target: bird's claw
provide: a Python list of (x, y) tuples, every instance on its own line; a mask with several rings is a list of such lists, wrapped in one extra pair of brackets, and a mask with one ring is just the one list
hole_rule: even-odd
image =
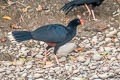
[(59, 61), (56, 61), (58, 65), (60, 65)]
[(92, 20), (97, 21), (99, 20), (95, 18), (96, 19), (92, 19)]
[(43, 59), (43, 64), (46, 64), (47, 58), (45, 56)]

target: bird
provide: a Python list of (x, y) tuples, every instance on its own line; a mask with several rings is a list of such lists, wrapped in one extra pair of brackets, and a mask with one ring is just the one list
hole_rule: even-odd
[(35, 40), (42, 41), (48, 44), (48, 45), (45, 50), (44, 55), (44, 60), (46, 61), (48, 50), (49, 49), (53, 47), (54, 47), (54, 56), (58, 65), (59, 65), (59, 63), (58, 59), (56, 55), (57, 51), (60, 47), (61, 46), (65, 44), (71, 40), (72, 40), (72, 38), (76, 35), (77, 27), (78, 25), (83, 24), (84, 24), (82, 17), (80, 20), (80, 18), (76, 18), (72, 20), (67, 24), (69, 25), (65, 26), (62, 24), (52, 24), (44, 25), (40, 27), (33, 31), (15, 31), (8, 33), (12, 35), (14, 39), (18, 42), (26, 41), (27, 40), (32, 40), (30, 39)]
[[(103, 2), (105, 0), (74, 0), (72, 1), (67, 3), (59, 10), (63, 10), (64, 11), (66, 15), (74, 8), (78, 6), (84, 5), (87, 9), (89, 13), (89, 17), (91, 16), (92, 13), (93, 19), (94, 20), (96, 21), (97, 20), (95, 16), (94, 11), (93, 11), (95, 7), (100, 6)], [(90, 11), (90, 7), (89, 9), (88, 5), (92, 5), (91, 6), (92, 9)], [(91, 18), (89, 18), (89, 19), (90, 19)]]

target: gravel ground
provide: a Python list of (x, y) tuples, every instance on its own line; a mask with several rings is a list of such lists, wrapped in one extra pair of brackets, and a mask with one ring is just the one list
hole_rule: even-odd
[[(59, 60), (61, 64), (57, 65), (55, 60), (53, 56), (53, 49), (50, 50), (47, 61), (45, 64), (43, 61), (45, 47), (47, 46), (44, 42), (34, 41), (36, 40), (25, 41), (21, 43), (18, 43), (13, 40), (12, 39), (11, 34), (7, 33), (18, 29), (12, 29), (9, 27), (11, 23), (17, 23), (18, 26), (22, 27), (22, 30), (32, 30), (36, 28), (41, 25), (52, 23), (59, 23), (66, 24), (68, 23), (63, 20), (67, 18), (71, 19), (75, 17), (79, 13), (79, 9), (83, 8), (83, 7), (76, 9), (74, 14), (74, 10), (68, 15), (65, 18), (63, 14), (59, 12), (59, 8), (63, 5), (62, 4), (67, 2), (66, 0), (62, 2), (61, 1), (61, 0), (56, 1), (52, 0), (47, 0), (49, 1), (44, 0), (39, 3), (36, 3), (32, 4), (31, 2), (34, 0), (30, 0), (30, 2), (29, 1), (25, 1), (22, 3), (31, 5), (32, 7), (29, 12), (24, 13), (20, 13), (24, 18), (25, 21), (19, 22), (19, 20), (20, 16), (17, 17), (18, 12), (14, 13), (17, 15), (13, 16), (11, 12), (12, 10), (15, 11), (14, 9), (19, 8), (19, 9), (15, 10), (18, 11), (22, 8), (21, 5), (16, 5), (16, 4), (9, 7), (7, 9), (1, 10), (2, 17), (3, 15), (9, 13), (9, 17), (11, 14), (13, 19), (12, 21), (8, 21), (1, 19), (0, 28), (0, 41), (1, 39), (0, 48), (0, 79), (3, 80), (120, 80), (120, 24), (119, 20), (120, 16), (120, 9), (116, 6), (111, 6), (111, 3), (110, 3), (106, 1), (100, 8), (96, 8), (99, 10), (95, 10), (99, 19), (99, 22), (87, 21), (85, 17), (83, 17), (85, 20), (85, 25), (81, 26), (80, 27), (80, 31), (78, 28), (78, 33), (74, 39), (69, 43), (61, 47), (58, 52)], [(43, 4), (45, 8), (49, 8), (49, 10), (41, 12), (35, 12), (34, 10), (38, 5), (39, 4), (43, 6)], [(108, 12), (102, 14), (102, 8), (104, 12), (109, 10), (109, 14)], [(50, 4), (55, 3), (57, 4), (52, 5)], [(29, 26), (27, 28), (23, 27), (25, 26)], [(102, 7), (106, 7), (103, 9)], [(5, 11), (9, 12), (5, 13)], [(36, 14), (36, 16), (34, 15), (32, 14)], [(115, 5), (115, 3), (112, 4)], [(60, 14), (59, 16), (57, 15)], [(36, 27), (31, 27), (34, 26)]]
[[(77, 48), (76, 52), (72, 52), (68, 54), (66, 55), (68, 56), (60, 56), (60, 53), (59, 56), (59, 60), (61, 63), (61, 65), (56, 65), (54, 57), (52, 55), (52, 51), (54, 50), (51, 50), (51, 55), (48, 55), (48, 60), (45, 65), (42, 60), (43, 58), (44, 48), (45, 50), (46, 44), (43, 42), (33, 41), (27, 42), (29, 41), (21, 42), (23, 43), (18, 43), (14, 41), (11, 41), (10, 45), (5, 45), (0, 47), (1, 52), (4, 53), (7, 51), (11, 55), (13, 55), (17, 58), (13, 61), (1, 61), (0, 70), (0, 76), (2, 80), (119, 80), (120, 78), (120, 32), (120, 25), (117, 30), (113, 27), (111, 27), (107, 29), (102, 32), (98, 32), (92, 37), (91, 38), (89, 37), (83, 36), (85, 37), (75, 37), (75, 41), (73, 42), (76, 42), (78, 48)], [(66, 44), (65, 48), (62, 48), (58, 51), (63, 51), (67, 49), (69, 50), (74, 49), (74, 47), (70, 48), (70, 44), (72, 43), (67, 43), (69, 44)], [(34, 45), (34, 47), (31, 47), (30, 42), (32, 42), (32, 45)], [(12, 39), (10, 35), (9, 36), (10, 40)], [(81, 41), (80, 42), (80, 43), (77, 42)], [(73, 45), (71, 45), (71, 46), (75, 46)]]

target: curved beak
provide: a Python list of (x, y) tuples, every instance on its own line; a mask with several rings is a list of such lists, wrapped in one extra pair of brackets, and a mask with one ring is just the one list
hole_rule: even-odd
[(80, 15), (77, 15), (77, 16), (79, 19), (82, 26), (84, 23), (84, 22)]

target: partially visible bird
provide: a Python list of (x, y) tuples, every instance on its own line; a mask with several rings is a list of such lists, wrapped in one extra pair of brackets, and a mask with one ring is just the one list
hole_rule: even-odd
[[(85, 5), (85, 6), (87, 9), (89, 13), (89, 17), (90, 17), (92, 13), (93, 19), (93, 20), (97, 20), (95, 17), (94, 11), (93, 10), (96, 6), (100, 6), (104, 0), (74, 0), (70, 2), (69, 2), (63, 6), (60, 10), (63, 10), (64, 11), (66, 15), (74, 8), (78, 6)], [(91, 11), (88, 6), (89, 5), (93, 6), (92, 7)]]
[(50, 24), (42, 26), (39, 28), (35, 30), (30, 32), (31, 31), (13, 31), (12, 33), (13, 39), (14, 37), (17, 42), (21, 42), (27, 40), (33, 39), (34, 40), (43, 41), (47, 43), (48, 45), (47, 49), (46, 47), (45, 56), (45, 61), (46, 61), (48, 49), (52, 47), (54, 47), (54, 50), (55, 58), (57, 62), (58, 65), (59, 63), (58, 59), (56, 55), (57, 51), (59, 48), (59, 47), (63, 45), (71, 40), (72, 40), (72, 39), (76, 34), (76, 30), (78, 25), (83, 24), (83, 20), (78, 18), (77, 18), (75, 19), (74, 19), (71, 21), (69, 23), (66, 27), (64, 25), (60, 24)]

